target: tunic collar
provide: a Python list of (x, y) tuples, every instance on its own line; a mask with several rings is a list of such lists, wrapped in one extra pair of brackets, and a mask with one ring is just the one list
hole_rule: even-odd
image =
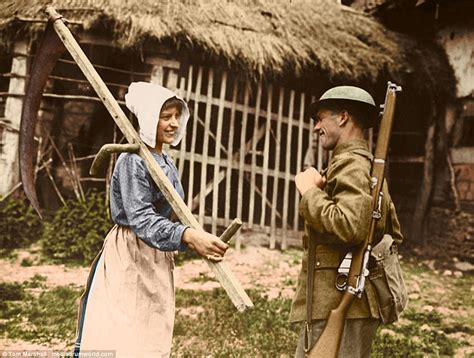
[(352, 151), (356, 149), (360, 149), (367, 150), (368, 152), (369, 149), (367, 141), (363, 139), (353, 139), (341, 144), (337, 145), (332, 154), (333, 157), (346, 152)]

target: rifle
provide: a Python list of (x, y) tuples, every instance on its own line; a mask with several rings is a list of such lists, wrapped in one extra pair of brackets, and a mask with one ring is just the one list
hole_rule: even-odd
[(309, 358), (333, 357), (337, 358), (339, 350), (346, 317), (349, 310), (356, 296), (361, 299), (365, 284), (365, 280), (369, 273), (368, 268), (368, 263), (372, 246), (373, 238), (377, 222), (381, 217), (381, 208), (383, 197), (382, 189), (385, 175), (385, 165), (395, 109), (396, 99), (396, 92), (400, 92), (402, 88), (393, 83), (388, 82), (385, 100), (383, 107), (383, 114), (379, 131), (371, 173), (372, 217), (370, 223), (369, 233), (363, 244), (359, 245), (352, 254), (352, 260), (346, 283), (346, 288), (339, 304), (335, 309), (331, 310), (323, 331), (314, 346), (308, 353)]

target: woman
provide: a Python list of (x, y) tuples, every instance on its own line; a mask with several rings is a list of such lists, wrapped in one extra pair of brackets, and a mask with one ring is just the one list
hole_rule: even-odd
[[(111, 216), (116, 224), (106, 237), (102, 251), (93, 263), (86, 291), (82, 297), (79, 318), (76, 351), (97, 350), (116, 350), (116, 357), (168, 357), (170, 353), (175, 311), (175, 300), (173, 276), (173, 250), (183, 250), (188, 246), (202, 256), (220, 261), (228, 246), (213, 235), (170, 220), (172, 209), (153, 181), (141, 157), (132, 153), (122, 153), (118, 158), (111, 181)], [(189, 113), (186, 103), (173, 92), (161, 86), (143, 82), (131, 83), (125, 98), (127, 107), (138, 117), (140, 137), (149, 148), (153, 156), (180, 195), (185, 197), (176, 167), (170, 157), (162, 150), (163, 144), (177, 145), (183, 137)]]

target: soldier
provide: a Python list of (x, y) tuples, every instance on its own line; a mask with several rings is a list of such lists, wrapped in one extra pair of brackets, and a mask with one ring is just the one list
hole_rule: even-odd
[[(310, 115), (315, 121), (314, 131), (318, 133), (323, 149), (334, 151), (325, 177), (312, 167), (296, 175), (295, 180), (296, 187), (302, 196), (298, 210), (305, 222), (305, 234), (303, 239), (304, 253), (297, 291), (290, 314), (290, 322), (308, 322), (303, 324), (296, 352), (296, 357), (304, 357), (305, 349), (309, 350), (317, 340), (323, 329), (330, 310), (338, 306), (343, 293), (336, 288), (337, 270), (347, 252), (364, 241), (368, 234), (372, 208), (372, 201), (370, 193), (370, 173), (372, 156), (368, 149), (368, 144), (364, 139), (364, 129), (372, 126), (377, 123), (378, 113), (372, 96), (361, 88), (349, 86), (339, 86), (326, 91), (321, 98), (310, 106)], [(369, 357), (372, 342), (381, 318), (379, 305), (372, 283), (368, 279), (361, 299), (356, 299), (348, 313), (339, 353), (339, 357)], [(374, 245), (380, 241), (384, 234), (390, 234), (398, 245), (403, 239), (395, 209), (388, 192), (386, 184), (384, 184), (384, 199), (382, 207), (382, 218), (377, 224), (374, 239)], [(313, 240), (316, 245), (314, 267), (308, 268), (308, 240)], [(308, 274), (311, 270), (313, 278), (312, 303), (308, 308), (306, 288), (308, 284)]]

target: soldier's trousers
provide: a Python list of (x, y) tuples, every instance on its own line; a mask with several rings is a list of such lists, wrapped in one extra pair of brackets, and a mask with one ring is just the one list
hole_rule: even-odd
[[(338, 357), (341, 358), (366, 358), (370, 357), (372, 342), (374, 338), (380, 322), (378, 319), (366, 318), (368, 319), (352, 319), (346, 320)], [(316, 320), (312, 322), (312, 344), (314, 345), (322, 331), (326, 322), (325, 320)], [(304, 358), (304, 325), (302, 325), (295, 354), (295, 358)]]

